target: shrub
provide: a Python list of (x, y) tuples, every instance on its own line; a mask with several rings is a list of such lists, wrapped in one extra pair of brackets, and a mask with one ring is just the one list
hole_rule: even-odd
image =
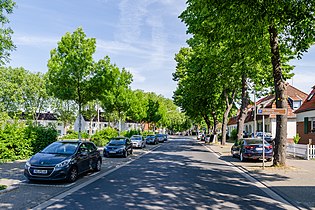
[(25, 135), (26, 139), (29, 139), (33, 154), (37, 153), (38, 152), (43, 149), (50, 144), (56, 141), (58, 136), (57, 130), (53, 127), (35, 126), (31, 125), (27, 127), (26, 126)]
[(142, 134), (145, 138), (147, 135), (152, 135), (156, 134), (152, 131), (146, 131), (142, 132)]
[(25, 138), (24, 131), (25, 133), (25, 125), (26, 124), (15, 121), (16, 122), (3, 124), (1, 129), (0, 130), (0, 159), (5, 160), (12, 160), (23, 159), (28, 157), (33, 154), (31, 146), (30, 139), (29, 138)]
[(231, 137), (230, 138), (234, 141), (238, 140), (237, 139), (237, 129), (233, 129), (231, 132)]
[[(78, 132), (71, 130), (69, 130), (66, 135), (59, 137), (62, 139), (68, 139), (66, 140), (74, 139), (78, 139)], [(88, 139), (89, 137), (89, 135), (85, 132), (81, 132), (81, 138), (84, 139)]]
[(293, 137), (293, 140), (295, 144), (298, 144), (299, 141), (301, 137), (300, 137), (298, 133), (297, 132), (296, 136)]
[(100, 146), (104, 146), (108, 143), (111, 138), (119, 136), (117, 130), (113, 128), (108, 127), (106, 128), (96, 132), (91, 138), (91, 140), (95, 145)]

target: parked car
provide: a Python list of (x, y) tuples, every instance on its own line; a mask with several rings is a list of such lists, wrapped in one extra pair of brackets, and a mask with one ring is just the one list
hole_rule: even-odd
[(155, 136), (159, 143), (160, 142), (164, 142), (165, 140), (164, 134), (156, 134)]
[[(268, 143), (272, 143), (273, 140), (272, 135), (271, 133), (265, 132), (264, 137), (264, 138)], [(256, 135), (257, 138), (262, 138), (263, 136), (263, 132), (257, 132)]]
[(117, 138), (112, 138), (108, 144), (104, 147), (103, 153), (104, 157), (117, 156), (122, 156), (126, 158), (128, 155), (133, 153), (133, 147), (130, 139), (126, 137), (115, 137)]
[(90, 170), (99, 171), (101, 170), (102, 159), (100, 153), (95, 145), (91, 142), (73, 141), (68, 140), (66, 141), (58, 141), (53, 143), (49, 145), (41, 151), (37, 153), (33, 156), (26, 162), (25, 167), (24, 174), (27, 179), (32, 180), (66, 180), (69, 182), (75, 182), (79, 175), (85, 172)]
[(150, 135), (146, 136), (146, 144), (158, 144), (159, 142), (155, 135)]
[(198, 133), (197, 140), (201, 140), (203, 134), (202, 133)]
[(211, 135), (209, 134), (208, 133), (205, 137), (205, 143), (210, 143), (210, 139)]
[(163, 134), (164, 138), (164, 141), (168, 141), (168, 135), (167, 134)]
[[(259, 138), (244, 138), (234, 143), (234, 144), (231, 149), (231, 153), (233, 157), (239, 157), (241, 161), (244, 161), (248, 159), (262, 159), (263, 157), (263, 140)], [(272, 160), (273, 152), (273, 146), (266, 141), (264, 142), (265, 146), (265, 158), (268, 162)]]
[(146, 145), (146, 143), (143, 137), (141, 136), (143, 135), (133, 135), (130, 139), (134, 148), (144, 148)]

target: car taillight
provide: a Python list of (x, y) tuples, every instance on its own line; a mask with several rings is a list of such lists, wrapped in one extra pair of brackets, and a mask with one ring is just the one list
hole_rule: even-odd
[(268, 145), (270, 146), (266, 146), (265, 148), (270, 149), (272, 149), (272, 145)]
[(255, 148), (255, 146), (245, 146), (245, 149), (250, 150)]

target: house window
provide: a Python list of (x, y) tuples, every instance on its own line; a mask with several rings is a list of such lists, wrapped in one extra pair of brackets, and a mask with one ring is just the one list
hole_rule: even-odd
[(62, 123), (60, 122), (58, 122), (58, 126), (62, 126)]
[(61, 130), (59, 130), (57, 131), (59, 136), (61, 135)]
[(294, 110), (299, 108), (300, 107), (302, 102), (300, 101), (302, 100), (295, 100), (297, 101), (293, 101), (293, 108)]

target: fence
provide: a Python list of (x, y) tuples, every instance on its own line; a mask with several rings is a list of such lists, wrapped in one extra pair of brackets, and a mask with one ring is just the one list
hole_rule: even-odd
[(297, 144), (287, 144), (287, 148), (286, 150), (287, 154), (293, 155), (295, 157), (300, 157), (308, 160), (311, 159), (315, 158), (315, 145), (311, 145)]

